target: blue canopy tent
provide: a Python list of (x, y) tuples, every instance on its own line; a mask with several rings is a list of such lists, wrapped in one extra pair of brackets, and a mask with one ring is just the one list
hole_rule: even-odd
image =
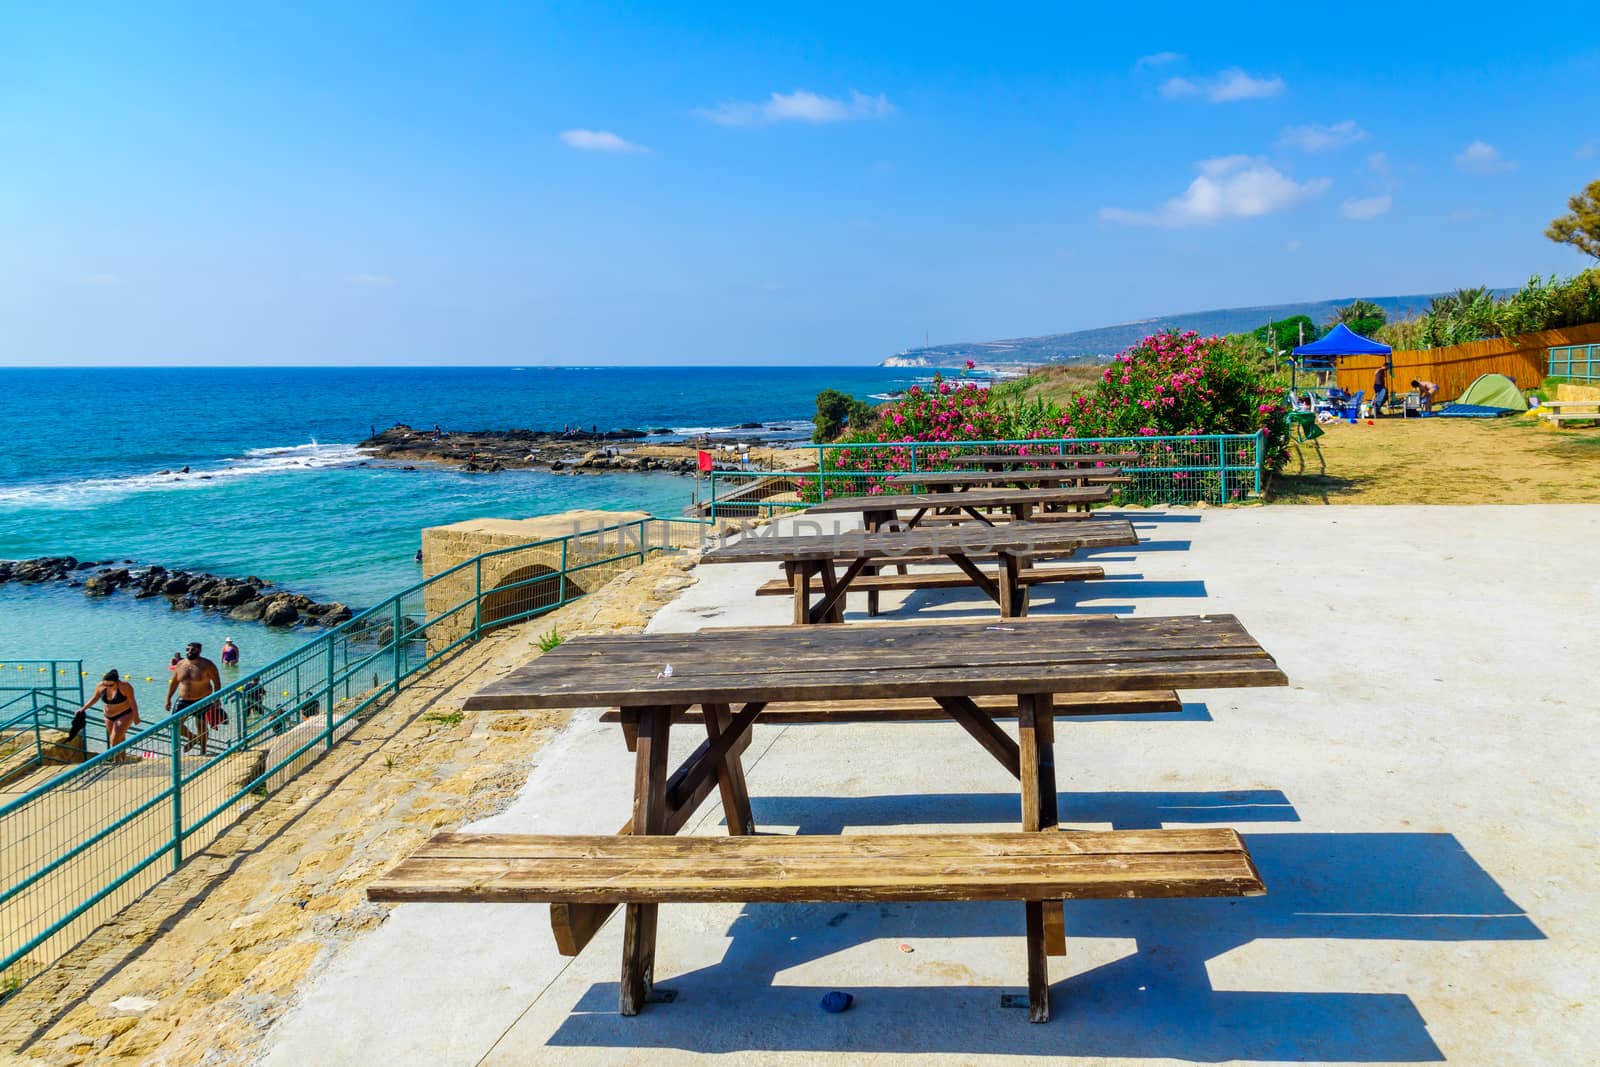
[(1297, 362), (1291, 366), (1296, 370), (1302, 366), (1309, 370), (1324, 371), (1332, 370), (1338, 357), (1353, 355), (1393, 355), (1391, 346), (1371, 340), (1352, 331), (1342, 323), (1338, 323), (1322, 339), (1294, 348), (1292, 354)]
[(1355, 333), (1342, 323), (1336, 325), (1322, 339), (1294, 348), (1294, 356), (1333, 357), (1352, 355), (1393, 355), (1391, 346), (1376, 342)]

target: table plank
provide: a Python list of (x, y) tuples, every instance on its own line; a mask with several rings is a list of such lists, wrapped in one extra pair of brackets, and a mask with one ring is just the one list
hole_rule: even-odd
[[(1282, 671), (1233, 616), (1221, 615), (1135, 619), (1038, 620), (1015, 626), (975, 623), (965, 626), (884, 625), (578, 637), (482, 688), (465, 702), (468, 709), (632, 706), (666, 704), (1001, 695), (1276, 685), (1286, 684)], [(673, 678), (656, 677), (669, 662), (674, 666)]]
[(1113, 493), (1109, 486), (1058, 488), (1023, 488), (1005, 487), (965, 493), (957, 500), (929, 494), (889, 494), (836, 497), (808, 507), (802, 514), (807, 515), (880, 511), (946, 507), (1008, 507), (1025, 504), (1033, 505), (1096, 503), (1109, 501)]
[(1091, 547), (1136, 547), (1138, 537), (1127, 519), (1074, 523), (1070, 527), (1017, 521), (1000, 526), (965, 524), (890, 532), (844, 531), (822, 534), (770, 533), (744, 533), (736, 540), (725, 542), (707, 550), (701, 557), (701, 563), (789, 562), (894, 556), (938, 556), (955, 551), (968, 556), (990, 553), (1019, 552), (1042, 556)]
[(1107, 482), (1125, 482), (1130, 480), (1123, 468), (1114, 466), (1092, 468), (1060, 468), (1048, 470), (970, 471), (939, 471), (898, 475), (884, 479), (884, 484), (897, 489), (919, 486), (926, 488), (972, 486), (1060, 485), (1065, 482), (1088, 483)]
[(960, 463), (981, 467), (1002, 467), (1010, 465), (1029, 466), (1103, 464), (1110, 466), (1136, 462), (1142, 457), (1136, 450), (1100, 454), (1082, 453), (1031, 452), (1025, 455), (1002, 453), (981, 453), (960, 455), (953, 458)]

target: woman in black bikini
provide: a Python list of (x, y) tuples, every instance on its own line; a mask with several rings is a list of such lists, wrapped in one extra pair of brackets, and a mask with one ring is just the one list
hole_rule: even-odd
[(131, 685), (120, 680), (119, 672), (114, 669), (107, 672), (88, 701), (79, 711), (79, 715), (86, 715), (88, 709), (98, 701), (103, 701), (108, 739), (108, 747), (114, 747), (124, 740), (130, 727), (140, 722), (135, 691)]

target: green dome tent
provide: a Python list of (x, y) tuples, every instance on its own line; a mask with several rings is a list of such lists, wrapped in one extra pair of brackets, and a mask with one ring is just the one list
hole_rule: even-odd
[(1507, 412), (1524, 412), (1528, 410), (1526, 399), (1516, 384), (1509, 378), (1503, 375), (1490, 373), (1481, 375), (1455, 400), (1454, 404), (1498, 409)]

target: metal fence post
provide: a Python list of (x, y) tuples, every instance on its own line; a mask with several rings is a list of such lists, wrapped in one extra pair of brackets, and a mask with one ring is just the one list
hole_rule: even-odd
[(324, 641), (326, 649), (327, 663), (327, 683), (325, 699), (326, 712), (325, 717), (326, 727), (325, 748), (331, 750), (333, 743), (333, 711), (335, 692), (335, 676), (334, 643), (332, 637), (325, 637)]
[(402, 666), (403, 650), (401, 633), (402, 613), (402, 598), (398, 596), (394, 600), (394, 606), (392, 628), (393, 684), (394, 695), (399, 696), (403, 670)]
[(42, 764), (43, 760), (41, 728), (40, 721), (40, 710), (38, 706), (38, 693), (29, 694), (33, 712), (33, 728), (35, 739), (35, 759), (37, 763)]
[(560, 566), (558, 590), (558, 606), (566, 603), (567, 597), (567, 580), (569, 539), (563, 539), (561, 543)]
[(172, 832), (172, 867), (175, 872), (180, 867), (183, 859), (182, 803), (181, 728), (183, 716), (181, 712), (172, 719), (170, 726), (169, 745), (171, 760), (170, 786), (171, 790)]
[(1226, 503), (1227, 497), (1227, 459), (1226, 452), (1227, 444), (1225, 435), (1217, 435), (1218, 456), (1219, 488), (1219, 503)]
[(1254, 481), (1254, 494), (1258, 496), (1262, 493), (1262, 484), (1266, 442), (1266, 432), (1264, 428), (1257, 430)]
[(477, 640), (481, 637), (482, 617), (482, 581), (483, 577), (482, 568), (482, 554), (474, 559), (475, 570), (474, 619), (472, 633), (472, 640)]

